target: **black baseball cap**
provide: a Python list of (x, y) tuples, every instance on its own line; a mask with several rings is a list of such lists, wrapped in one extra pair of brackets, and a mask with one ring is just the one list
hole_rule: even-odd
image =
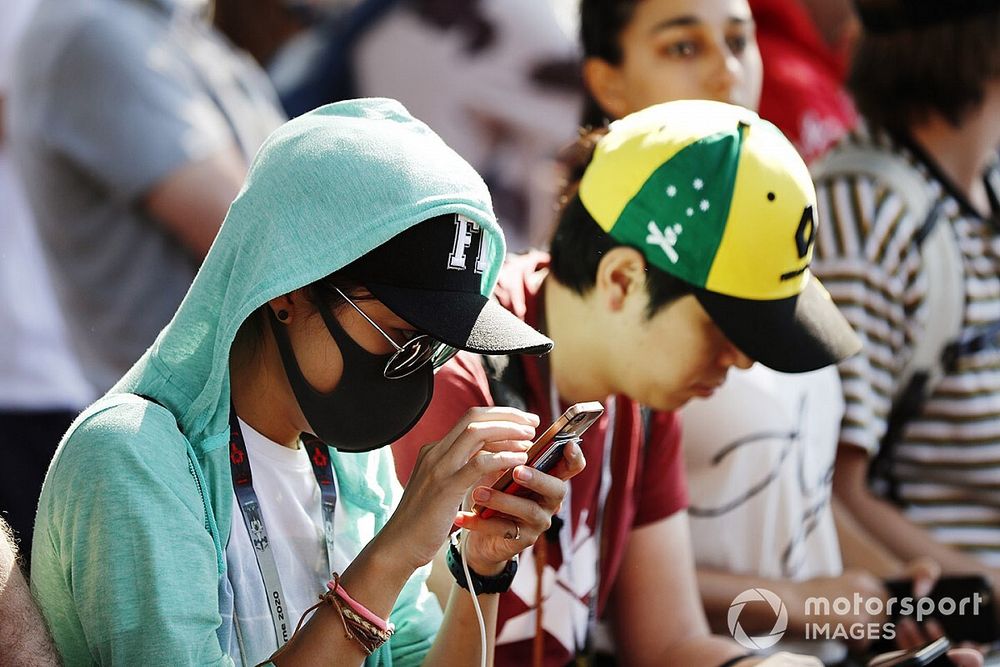
[(482, 244), (492, 242), (492, 236), (484, 234), (477, 223), (460, 214), (446, 214), (414, 225), (345, 267), (342, 272), (363, 285), (381, 302), (411, 325), (441, 342), (456, 348), (484, 354), (543, 354), (552, 349), (552, 341), (525, 323), (494, 300), (482, 295), (483, 268), (479, 258), (489, 256)]

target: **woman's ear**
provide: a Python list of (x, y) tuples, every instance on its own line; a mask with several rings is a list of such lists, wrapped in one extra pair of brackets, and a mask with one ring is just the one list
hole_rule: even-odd
[(601, 302), (612, 311), (622, 310), (628, 298), (637, 294), (645, 295), (646, 287), (646, 260), (640, 251), (628, 246), (617, 246), (606, 252), (599, 263), (595, 283), (595, 289)]
[(583, 80), (588, 91), (602, 109), (612, 119), (621, 118), (628, 114), (629, 110), (626, 94), (626, 88), (620, 68), (601, 58), (595, 57), (590, 57), (585, 59), (583, 66)]
[(306, 298), (302, 289), (298, 289), (275, 298), (268, 301), (267, 305), (271, 310), (274, 316), (281, 322), (286, 324), (290, 324), (297, 315), (301, 315), (303, 300)]

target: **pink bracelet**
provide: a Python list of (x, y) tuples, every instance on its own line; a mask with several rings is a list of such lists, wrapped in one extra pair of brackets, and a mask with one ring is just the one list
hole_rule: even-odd
[(386, 632), (394, 632), (395, 628), (394, 624), (383, 619), (376, 615), (363, 605), (352, 598), (340, 584), (338, 575), (335, 572), (333, 577), (327, 584), (327, 589), (338, 597), (360, 616), (374, 625), (379, 629)]

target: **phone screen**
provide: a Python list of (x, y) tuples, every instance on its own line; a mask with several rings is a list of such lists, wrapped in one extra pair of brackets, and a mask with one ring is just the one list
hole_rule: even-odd
[[(584, 432), (595, 423), (604, 411), (603, 406), (597, 401), (573, 404), (540, 436), (534, 442), (528, 452), (527, 465), (543, 472), (548, 472), (562, 459), (565, 446), (571, 442), (579, 442)], [(529, 496), (531, 492), (521, 487), (513, 478), (513, 469), (507, 469), (491, 487), (496, 490), (522, 496)], [(484, 518), (489, 518), (497, 513), (493, 510), (477, 504), (471, 510)]]

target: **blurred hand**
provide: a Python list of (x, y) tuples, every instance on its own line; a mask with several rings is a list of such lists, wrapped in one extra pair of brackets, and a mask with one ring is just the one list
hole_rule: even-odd
[[(983, 657), (979, 652), (973, 649), (961, 648), (949, 650), (947, 654), (948, 658), (954, 663), (955, 667), (982, 667), (983, 663)], [(901, 650), (883, 654), (874, 658), (868, 663), (869, 667), (875, 667), (901, 655), (906, 652)]]
[[(805, 597), (817, 597), (831, 601), (841, 597), (852, 601), (851, 608), (847, 614), (838, 614), (831, 608), (831, 614), (821, 619), (813, 619), (820, 622), (840, 625), (847, 627), (856, 625), (883, 624), (888, 620), (884, 612), (877, 615), (869, 613), (866, 601), (873, 598), (880, 599), (883, 611), (888, 592), (880, 579), (866, 570), (850, 569), (844, 571), (841, 575), (832, 577), (820, 577), (800, 582)], [(852, 652), (864, 652), (873, 641), (866, 634), (862, 639), (845, 639)], [(853, 602), (856, 592), (860, 597), (859, 614), (853, 614)]]
[[(943, 629), (935, 619), (927, 619), (919, 624), (912, 618), (902, 618), (896, 624), (896, 633), (895, 644), (901, 649), (910, 649), (920, 647), (945, 635)], [(912, 594), (915, 599), (928, 596), (941, 575), (941, 567), (935, 560), (925, 557), (921, 557), (907, 563), (900, 577), (912, 580)]]
[(949, 650), (948, 657), (955, 663), (956, 667), (981, 667), (984, 663), (983, 655), (977, 649), (963, 648)]
[[(806, 656), (782, 652), (767, 657), (758, 662), (753, 662), (747, 661), (746, 665), (757, 665), (761, 667), (822, 667), (823, 663), (818, 658), (811, 656)], [(736, 667), (742, 667), (744, 663), (740, 662)]]

